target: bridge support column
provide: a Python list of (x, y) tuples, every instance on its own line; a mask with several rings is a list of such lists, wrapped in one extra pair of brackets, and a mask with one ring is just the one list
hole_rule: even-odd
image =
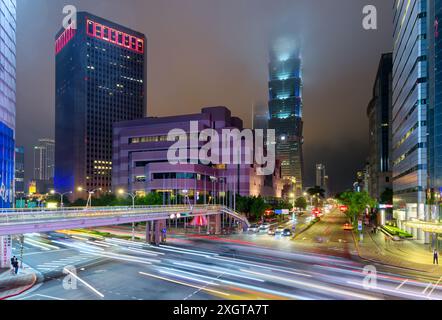
[(151, 241), (152, 239), (152, 222), (148, 221), (146, 223), (146, 233), (145, 242), (149, 244), (153, 241)]
[(0, 239), (0, 268), (10, 268), (11, 266), (12, 247), (12, 236), (1, 236)]
[(221, 234), (221, 223), (222, 217), (221, 219), (221, 214), (216, 214), (218, 215), (208, 216), (208, 223), (210, 227), (210, 231), (217, 235)]
[(152, 222), (153, 226), (152, 236), (151, 241), (152, 244), (158, 245), (166, 240), (166, 234), (162, 232), (163, 229), (167, 229), (167, 220), (160, 220)]

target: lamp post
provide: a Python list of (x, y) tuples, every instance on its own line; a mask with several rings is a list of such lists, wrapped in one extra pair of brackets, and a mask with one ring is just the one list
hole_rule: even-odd
[(85, 191), (88, 193), (88, 198), (86, 206), (86, 208), (91, 207), (92, 205), (91, 200), (92, 202), (92, 196), (95, 192), (100, 191), (102, 191), (102, 188), (100, 188), (92, 190), (85, 190), (81, 187), (80, 186), (77, 190), (80, 192)]
[(74, 193), (71, 191), (63, 193), (56, 192), (55, 190), (51, 190), (50, 193), (53, 195), (60, 195), (60, 204), (62, 211), (64, 206), (63, 199), (63, 197), (66, 195)]
[[(127, 195), (131, 197), (132, 199), (132, 209), (135, 209), (135, 199), (137, 195), (135, 194), (126, 192), (122, 189), (121, 189), (117, 192), (121, 195)], [(132, 241), (136, 240), (135, 239), (135, 224), (133, 221), (132, 226)]]

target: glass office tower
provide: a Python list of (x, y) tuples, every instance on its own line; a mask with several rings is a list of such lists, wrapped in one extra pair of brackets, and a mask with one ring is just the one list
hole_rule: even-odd
[(434, 205), (437, 207), (430, 211), (432, 220), (440, 220), (442, 188), (442, 36), (439, 24), (442, 20), (442, 0), (429, 0), (428, 7), (428, 29), (428, 38), (430, 44), (428, 54), (429, 77), (428, 110), (428, 181), (427, 200), (428, 204)]
[[(429, 48), (433, 45), (431, 35), (433, 28), (429, 11), (433, 0), (396, 0), (395, 5), (394, 28), (393, 77), (392, 146), (393, 167), (394, 211), (395, 217), (399, 223), (413, 219), (428, 220), (429, 216), (426, 206), (427, 202), (428, 169), (430, 162), (428, 158), (429, 137), (426, 135), (430, 132), (428, 125), (430, 120), (427, 116), (427, 111), (432, 108), (429, 92), (433, 81), (430, 76), (430, 69)], [(424, 231), (404, 227), (420, 240), (424, 239)]]
[(103, 192), (111, 191), (112, 165), (112, 131), (114, 122), (141, 118), (145, 115), (146, 101), (146, 39), (143, 34), (85, 12), (80, 12), (77, 18), (77, 29), (63, 29), (57, 34), (55, 43), (56, 63), (56, 123), (55, 174), (54, 182), (57, 192), (75, 191), (73, 198), (86, 198), (87, 193), (78, 191), (79, 186), (86, 190), (93, 190), (101, 188)]
[(276, 156), (281, 162), (281, 166), (282, 178), (288, 183), (294, 183), (294, 191), (298, 196), (302, 194), (303, 182), (303, 154), (302, 150), (303, 140), (302, 99), (302, 77), (300, 52), (296, 45), (287, 45), (283, 44), (275, 47), (270, 56), (271, 60), (269, 64), (269, 114), (270, 118), (269, 123), (269, 129), (274, 129), (276, 133), (277, 144), (276, 145)]
[(13, 190), (14, 183), (15, 125), (16, 83), (16, 12), (16, 4), (15, 0), (0, 0), (0, 208), (12, 207), (14, 195)]

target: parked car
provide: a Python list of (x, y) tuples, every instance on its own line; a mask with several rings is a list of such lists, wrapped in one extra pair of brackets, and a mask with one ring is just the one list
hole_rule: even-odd
[(248, 228), (249, 233), (250, 232), (255, 232), (253, 233), (259, 232), (260, 226), (258, 224), (254, 224), (252, 225)]
[(291, 230), (289, 229), (284, 229), (282, 233), (282, 236), (287, 237), (291, 236), (292, 234)]
[(276, 235), (275, 234), (276, 229), (274, 228), (269, 228), (267, 234), (272, 236)]
[(282, 234), (284, 230), (284, 228), (278, 227), (275, 231), (275, 235), (278, 236), (278, 235), (282, 235)]
[(260, 227), (260, 231), (266, 231), (270, 228), (270, 224), (268, 223), (263, 223)]

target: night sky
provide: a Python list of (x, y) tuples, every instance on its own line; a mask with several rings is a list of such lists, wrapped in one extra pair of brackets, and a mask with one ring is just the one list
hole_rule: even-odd
[[(301, 37), (304, 68), (304, 120), (306, 185), (314, 185), (315, 163), (326, 163), (332, 189), (336, 192), (350, 187), (357, 170), (363, 167), (368, 151), (368, 123), (366, 114), (380, 55), (392, 50), (392, 1), (380, 0), (270, 0), (29, 0), (17, 0), (17, 145), (25, 145), (27, 178), (32, 178), (33, 158), (32, 147), (39, 138), (54, 137), (54, 79), (55, 75), (54, 36), (61, 27), (63, 17), (62, 8), (69, 4), (75, 5), (79, 11), (87, 11), (144, 33), (148, 39), (148, 116), (160, 116), (198, 112), (204, 106), (224, 105), (230, 108), (234, 114), (244, 119), (247, 126), (252, 124), (252, 105), (267, 103), (268, 52), (273, 40), (281, 36)], [(378, 30), (365, 31), (362, 27), (362, 8), (368, 4), (376, 5), (378, 12)]]

